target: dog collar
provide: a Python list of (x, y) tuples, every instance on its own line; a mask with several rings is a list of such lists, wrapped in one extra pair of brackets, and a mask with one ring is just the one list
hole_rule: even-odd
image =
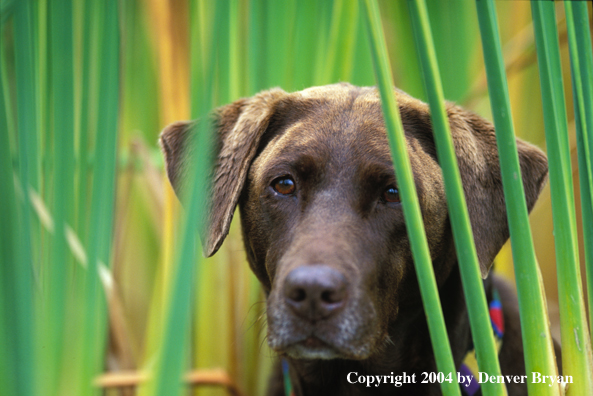
[[(469, 385), (460, 385), (462, 395), (467, 396), (473, 396), (481, 389), (476, 377), (479, 371), (477, 362), (475, 349), (472, 342), (470, 349), (466, 354), (462, 363), (459, 369), (459, 373), (470, 379)], [(489, 314), (492, 328), (495, 339), (497, 350), (500, 351), (502, 344), (502, 340), (504, 333), (504, 319), (499, 294), (497, 290), (493, 288), (492, 299), (489, 303)], [(285, 393), (286, 396), (295, 396), (289, 373), (289, 366), (286, 358), (281, 359)]]
[[(476, 378), (479, 372), (474, 345), (472, 344), (470, 349), (466, 354), (462, 363), (459, 369), (459, 373), (470, 379), (469, 385), (464, 384), (460, 384), (461, 392), (463, 396), (473, 396), (480, 390), (480, 386)], [(504, 321), (501, 302), (499, 294), (497, 290), (493, 288), (492, 299), (489, 303), (489, 315), (491, 320), (491, 324), (498, 352), (500, 351), (502, 344), (502, 340), (504, 333)]]

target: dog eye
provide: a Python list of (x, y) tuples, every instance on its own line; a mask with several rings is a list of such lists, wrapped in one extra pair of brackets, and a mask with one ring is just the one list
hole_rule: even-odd
[(290, 177), (284, 176), (274, 180), (271, 185), (274, 190), (278, 193), (284, 195), (288, 195), (294, 193), (296, 186), (294, 180)]
[(401, 202), (399, 193), (398, 189), (393, 186), (391, 186), (386, 189), (383, 193), (382, 198), (385, 202), (396, 203), (397, 203)]

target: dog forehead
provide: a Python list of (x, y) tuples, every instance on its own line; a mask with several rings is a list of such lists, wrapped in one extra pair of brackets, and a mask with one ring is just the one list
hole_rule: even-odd
[[(376, 87), (360, 87), (352, 85), (348, 83), (338, 83), (329, 85), (312, 87), (293, 93), (293, 98), (298, 99), (316, 99), (330, 102), (335, 105), (340, 103), (351, 101), (355, 98), (355, 103), (361, 108), (367, 107), (370, 108), (376, 108), (381, 106), (381, 98), (379, 92)], [(429, 108), (427, 104), (409, 95), (405, 92), (397, 88), (394, 88), (396, 99), (401, 111), (406, 110), (429, 113)]]
[[(271, 158), (294, 158), (305, 156), (325, 162), (328, 158), (333, 162), (355, 161), (362, 157), (377, 157), (390, 163), (391, 160), (379, 98), (371, 91), (361, 94), (355, 90), (320, 87), (306, 90), (306, 95), (296, 95), (287, 103), (277, 112), (276, 117), (285, 121), (279, 123), (278, 130), (269, 131), (272, 137), (261, 155)], [(294, 109), (299, 109), (296, 117)], [(301, 105), (307, 103), (306, 107)]]
[(347, 101), (356, 98), (358, 99), (363, 98), (371, 102), (376, 102), (380, 103), (380, 97), (376, 87), (360, 87), (352, 85), (348, 83), (338, 83), (329, 85), (312, 87), (293, 93), (298, 97), (305, 99), (319, 99), (328, 100), (336, 103), (342, 101)]
[[(347, 83), (340, 83), (331, 85), (309, 88), (289, 95), (281, 106), (276, 109), (276, 117), (285, 121), (278, 123), (283, 126), (274, 132), (267, 150), (270, 155), (278, 155), (282, 152), (303, 153), (322, 150), (331, 151), (322, 154), (334, 156), (337, 152), (360, 152), (368, 156), (374, 155), (391, 163), (391, 159), (381, 105), (381, 100), (378, 90), (374, 87), (357, 87)], [(419, 115), (428, 116), (428, 105), (397, 89), (395, 91), (408, 139), (414, 140), (415, 130), (406, 126), (416, 124), (415, 120)]]

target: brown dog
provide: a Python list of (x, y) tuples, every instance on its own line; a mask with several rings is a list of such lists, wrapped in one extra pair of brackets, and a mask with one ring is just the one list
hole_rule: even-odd
[[(358, 395), (375, 394), (440, 395), (439, 384), (422, 384), (422, 373), (437, 372), (408, 240), (377, 89), (338, 84), (291, 93), (276, 89), (224, 106), (215, 113), (218, 144), (211, 194), (210, 217), (203, 244), (206, 256), (216, 253), (228, 232), (235, 207), (239, 204), (247, 260), (267, 293), (268, 345), (288, 360), (296, 395)], [(458, 368), (472, 343), (446, 204), (442, 174), (436, 157), (428, 106), (400, 91), (396, 92), (455, 363)], [(491, 123), (450, 103), (447, 108), (483, 277), (487, 275), (495, 257), (509, 236), (494, 130)], [(499, 280), (490, 278), (483, 281), (489, 299), (495, 287), (500, 291), (506, 328), (499, 356), (503, 375), (522, 375), (525, 371), (516, 299), (512, 290)], [(166, 128), (161, 136), (169, 177), (176, 191), (183, 187), (181, 178), (189, 161), (183, 151), (193, 124), (181, 121)], [(547, 178), (547, 158), (538, 148), (517, 140), (528, 209), (532, 208)], [(357, 380), (367, 375), (397, 376), (405, 372), (417, 382), (396, 387), (391, 383), (369, 387)], [(526, 395), (526, 384), (508, 384), (509, 395)], [(272, 383), (270, 394), (283, 395), (280, 373)]]

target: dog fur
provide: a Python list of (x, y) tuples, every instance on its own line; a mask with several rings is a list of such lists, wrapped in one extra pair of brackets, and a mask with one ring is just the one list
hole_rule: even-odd
[[(241, 215), (244, 244), (249, 265), (261, 283), (267, 296), (268, 342), (271, 348), (287, 358), (296, 395), (355, 395), (378, 394), (440, 395), (439, 385), (412, 384), (397, 388), (387, 384), (373, 389), (347, 383), (346, 376), (350, 371), (365, 375), (437, 372), (400, 203), (383, 200), (386, 189), (397, 185), (388, 144), (378, 91), (374, 88), (361, 88), (343, 83), (288, 93), (276, 88), (219, 108), (214, 117), (216, 140), (207, 224), (202, 237), (205, 255), (210, 256), (218, 250), (226, 236), (237, 204)], [(525, 373), (518, 309), (513, 289), (496, 277), (487, 277), (493, 260), (509, 236), (494, 128), (484, 119), (451, 103), (446, 105), (486, 293), (490, 297), (494, 286), (501, 292), (506, 331), (499, 356), (503, 375), (521, 375)], [(415, 182), (455, 363), (458, 368), (472, 342), (446, 202), (443, 179), (436, 155), (428, 105), (396, 89)], [(191, 165), (191, 151), (186, 149), (194, 123), (181, 121), (166, 128), (160, 137), (169, 177), (178, 195), (184, 188), (184, 176)], [(547, 178), (547, 157), (533, 145), (517, 140), (527, 207), (531, 210)], [(325, 287), (333, 293), (327, 301), (315, 296), (305, 308), (290, 293), (295, 283), (299, 292)], [(274, 189), (275, 182), (288, 176), (294, 183), (295, 191), (284, 195)], [(276, 395), (284, 394), (278, 369), (268, 393)], [(526, 395), (526, 384), (509, 384), (509, 395)]]

